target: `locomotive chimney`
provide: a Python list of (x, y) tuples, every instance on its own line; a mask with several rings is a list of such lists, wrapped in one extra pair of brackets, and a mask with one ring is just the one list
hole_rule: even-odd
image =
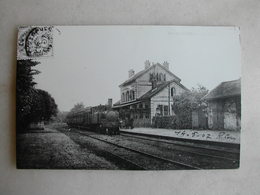
[(109, 98), (108, 101), (108, 106), (111, 107), (112, 107), (112, 98)]
[(135, 73), (136, 72), (132, 69), (131, 68), (128, 72), (129, 74), (129, 78), (133, 76)]

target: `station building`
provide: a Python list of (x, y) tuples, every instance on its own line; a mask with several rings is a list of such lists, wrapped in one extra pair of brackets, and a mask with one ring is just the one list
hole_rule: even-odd
[(173, 100), (173, 96), (178, 95), (188, 90), (186, 87), (181, 84), (181, 79), (172, 73), (169, 69), (169, 63), (165, 62), (162, 64), (157, 63), (151, 65), (149, 61), (146, 61), (144, 69), (137, 73), (135, 73), (133, 69), (129, 70), (129, 78), (120, 85), (119, 84), (120, 89), (121, 99), (113, 105), (113, 109), (118, 110), (120, 114), (120, 118), (124, 119), (129, 119), (133, 120), (133, 127), (147, 127), (151, 126), (153, 117), (157, 115), (163, 116), (168, 115), (174, 115), (174, 111), (172, 108)]

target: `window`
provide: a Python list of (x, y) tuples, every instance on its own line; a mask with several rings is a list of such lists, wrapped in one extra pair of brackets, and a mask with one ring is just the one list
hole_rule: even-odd
[(171, 96), (172, 98), (175, 94), (175, 88), (173, 86), (171, 89)]
[(125, 102), (125, 93), (122, 93), (122, 102)]
[(129, 101), (129, 91), (127, 91), (126, 94), (126, 101)]
[(135, 91), (132, 91), (132, 97), (134, 101), (135, 99)]
[(164, 106), (164, 116), (167, 116), (168, 114), (168, 106)]
[(166, 74), (164, 74), (164, 81), (166, 81)]
[(129, 94), (130, 96), (129, 100), (134, 100), (135, 98), (135, 93), (132, 89)]
[(161, 72), (159, 75), (159, 81), (164, 81), (164, 76)]
[(132, 91), (130, 91), (129, 94), (129, 99), (131, 102), (132, 98)]
[(150, 72), (149, 78), (149, 82), (152, 82), (153, 76), (152, 72), (151, 74)]
[(146, 113), (145, 116), (146, 119), (149, 119), (149, 113)]
[(163, 113), (163, 105), (158, 105), (156, 109), (156, 115), (162, 115)]

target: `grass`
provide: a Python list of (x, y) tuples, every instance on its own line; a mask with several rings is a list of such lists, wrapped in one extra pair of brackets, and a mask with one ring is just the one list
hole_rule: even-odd
[(53, 126), (45, 127), (45, 130), (30, 131), (22, 134), (17, 134), (17, 168), (34, 169), (34, 168), (49, 169), (63, 169), (67, 168), (72, 169), (95, 169), (116, 168), (103, 158), (95, 155), (95, 154), (86, 148), (82, 148), (67, 136), (53, 128), (54, 127), (58, 128), (57, 123)]

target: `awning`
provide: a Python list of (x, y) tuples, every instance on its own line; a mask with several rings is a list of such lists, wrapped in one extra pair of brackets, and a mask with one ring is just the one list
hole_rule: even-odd
[(125, 103), (123, 104), (115, 105), (111, 108), (117, 108), (126, 107), (127, 106), (136, 104), (141, 102), (143, 101), (134, 101), (132, 102)]

